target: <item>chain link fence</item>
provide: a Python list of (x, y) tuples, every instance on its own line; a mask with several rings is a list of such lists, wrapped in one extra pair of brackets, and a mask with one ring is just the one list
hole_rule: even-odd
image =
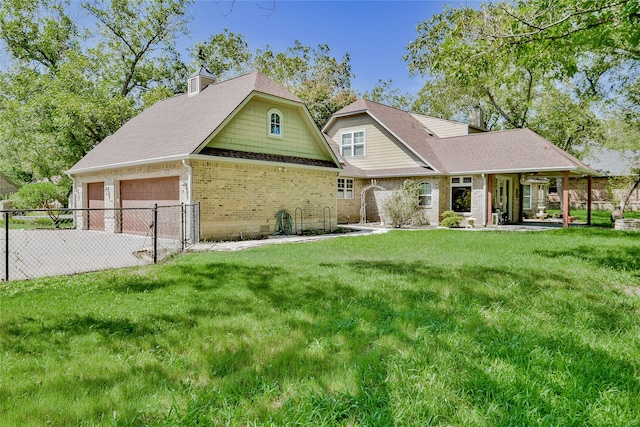
[(0, 281), (21, 280), (50, 276), (67, 275), (107, 269), (139, 266), (157, 262), (198, 242), (200, 238), (199, 204), (159, 206), (144, 208), (93, 209), (31, 210), (0, 210)]

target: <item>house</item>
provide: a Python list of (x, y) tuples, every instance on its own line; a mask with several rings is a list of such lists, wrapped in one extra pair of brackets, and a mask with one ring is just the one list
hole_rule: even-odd
[[(596, 171), (530, 130), (522, 129), (488, 132), (483, 128), (482, 115), (475, 113), (476, 123), (468, 124), (440, 119), (404, 111), (360, 98), (352, 104), (335, 113), (322, 129), (343, 166), (338, 178), (338, 222), (384, 221), (382, 206), (386, 197), (408, 179), (420, 182), (419, 200), (430, 223), (438, 224), (443, 211), (454, 210), (473, 224), (486, 226), (503, 221), (518, 222), (528, 215), (544, 214), (544, 194), (539, 194), (553, 177), (562, 177), (568, 190), (570, 177), (585, 177), (590, 182), (592, 176), (599, 175)], [(564, 225), (568, 226), (568, 209), (564, 214)], [(563, 190), (563, 198), (569, 194)]]
[(303, 229), (335, 228), (337, 220), (336, 197), (336, 180), (340, 167), (339, 161), (315, 124), (302, 101), (262, 73), (254, 72), (221, 82), (215, 82), (215, 77), (202, 68), (189, 78), (188, 92), (157, 102), (123, 125), (120, 129), (100, 143), (68, 171), (73, 180), (73, 200), (77, 208), (105, 208), (105, 211), (88, 211), (76, 216), (77, 226), (82, 229), (97, 229), (112, 232), (135, 232), (113, 209), (200, 202), (200, 237), (206, 239), (233, 239), (273, 234), (278, 228), (278, 212), (287, 211)]
[[(622, 205), (623, 199), (630, 195), (625, 205), (625, 210), (640, 211), (640, 186), (632, 187), (638, 179), (638, 170), (640, 170), (640, 150), (614, 150), (601, 147), (592, 147), (583, 160), (602, 175), (594, 178), (592, 186), (592, 204), (596, 209), (607, 210), (612, 210), (617, 206)], [(583, 178), (573, 183), (570, 192), (570, 203), (572, 208), (585, 209), (587, 202), (587, 183)], [(549, 198), (552, 203), (558, 201), (557, 191), (552, 186)]]
[(0, 172), (0, 200), (7, 198), (11, 194), (18, 190), (18, 186), (11, 181), (10, 179)]

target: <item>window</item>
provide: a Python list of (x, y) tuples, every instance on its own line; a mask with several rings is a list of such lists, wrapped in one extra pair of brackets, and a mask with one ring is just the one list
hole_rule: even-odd
[(432, 207), (432, 187), (431, 183), (427, 182), (423, 182), (419, 184), (419, 205), (425, 207)]
[(337, 199), (354, 199), (354, 183), (353, 179), (345, 178), (338, 178)]
[(282, 137), (282, 131), (283, 131), (282, 127), (283, 115), (279, 110), (275, 109), (270, 109), (268, 113), (268, 120), (269, 136), (276, 137)]
[(341, 137), (341, 152), (344, 157), (365, 156), (365, 131), (355, 131), (357, 132), (343, 133)]
[(523, 208), (529, 210), (527, 209), (531, 209), (531, 191), (532, 187), (531, 184), (526, 184), (524, 185), (523, 186)]
[(465, 213), (471, 212), (472, 177), (468, 176), (469, 177), (451, 177), (451, 208), (454, 212)]

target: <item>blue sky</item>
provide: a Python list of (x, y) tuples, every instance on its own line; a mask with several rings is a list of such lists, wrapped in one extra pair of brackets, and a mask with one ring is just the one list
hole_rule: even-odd
[(433, 14), (440, 13), (446, 4), (453, 6), (478, 6), (481, 2), (460, 0), (446, 1), (435, 0), (409, 1), (383, 1), (379, 0), (339, 1), (276, 0), (273, 11), (273, 1), (237, 0), (233, 3), (229, 0), (197, 0), (192, 9), (194, 18), (190, 26), (190, 38), (182, 43), (187, 47), (221, 32), (226, 28), (233, 32), (243, 34), (252, 51), (269, 45), (274, 51), (282, 51), (293, 45), (295, 40), (299, 40), (302, 44), (314, 47), (320, 44), (328, 44), (333, 55), (340, 60), (346, 52), (350, 54), (352, 70), (356, 77), (352, 81), (352, 88), (361, 93), (371, 90), (379, 79), (393, 81), (393, 87), (416, 95), (424, 82), (424, 78), (410, 78), (407, 65), (402, 58), (410, 41), (416, 38), (415, 25), (430, 18)]

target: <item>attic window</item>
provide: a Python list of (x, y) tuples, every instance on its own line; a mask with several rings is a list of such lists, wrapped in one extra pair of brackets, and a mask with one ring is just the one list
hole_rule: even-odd
[(365, 131), (355, 131), (357, 132), (341, 133), (341, 154), (346, 157), (365, 157)]
[(277, 109), (273, 108), (268, 111), (268, 127), (269, 131), (268, 135), (271, 137), (277, 137), (281, 138), (283, 135), (283, 131), (282, 127), (283, 117), (282, 113)]

